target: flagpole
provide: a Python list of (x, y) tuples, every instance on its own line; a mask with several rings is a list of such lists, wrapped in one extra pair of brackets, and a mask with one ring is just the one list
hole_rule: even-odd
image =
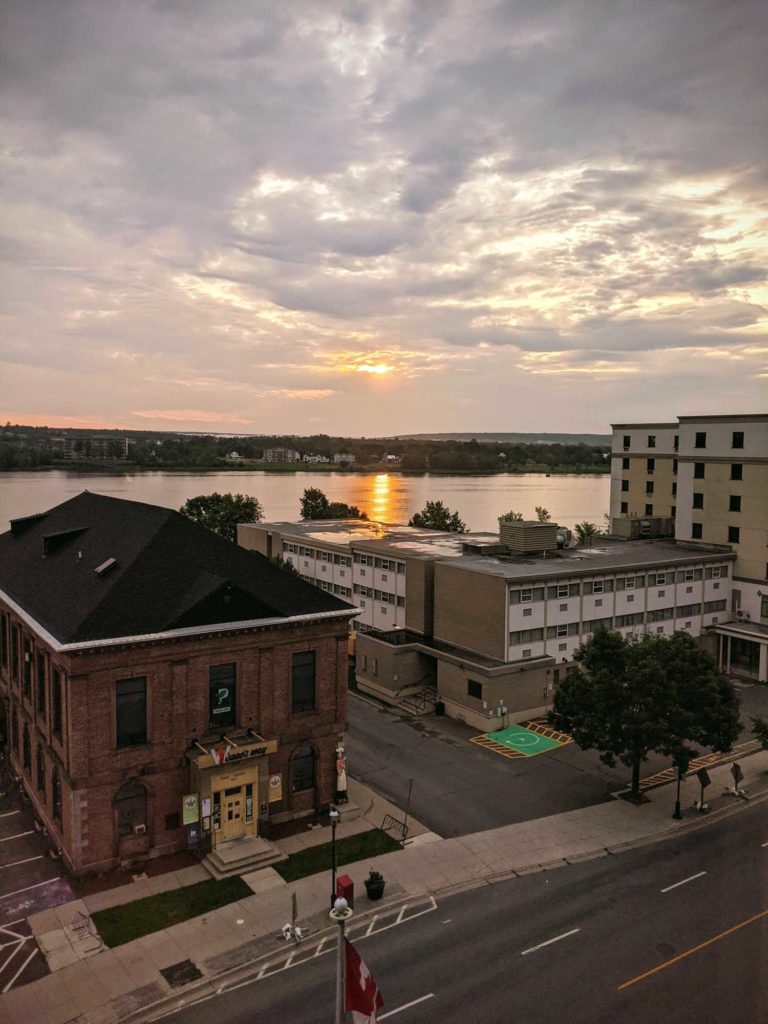
[(334, 1024), (343, 1024), (345, 1012), (344, 1008), (345, 984), (345, 948), (344, 944), (345, 936), (345, 923), (354, 914), (346, 899), (340, 897), (335, 900), (329, 915), (338, 925), (337, 946), (336, 992)]

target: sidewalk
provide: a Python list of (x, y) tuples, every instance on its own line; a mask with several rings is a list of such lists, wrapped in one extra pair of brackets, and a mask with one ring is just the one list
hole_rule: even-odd
[[(254, 960), (282, 952), (276, 937), (291, 915), (291, 894), (296, 893), (300, 924), (314, 933), (328, 927), (329, 879), (325, 873), (271, 888), (187, 922), (109, 950), (98, 952), (0, 998), (0, 1020), (21, 1024), (110, 1024), (123, 1020), (141, 1021), (171, 1010), (182, 999), (201, 998), (226, 971), (246, 977)], [(706, 793), (712, 812), (703, 816), (692, 808), (700, 792), (696, 778), (687, 779), (682, 788), (683, 821), (674, 821), (675, 784), (653, 789), (649, 803), (637, 807), (619, 798), (593, 807), (451, 839), (415, 843), (402, 851), (355, 863), (344, 869), (355, 881), (357, 917), (375, 908), (378, 914), (390, 903), (427, 894), (442, 896), (467, 888), (621, 851), (633, 845), (673, 836), (678, 830), (701, 826), (745, 804), (740, 798), (723, 793), (733, 785), (729, 764), (710, 770), (712, 784)], [(757, 753), (742, 761), (743, 785), (751, 797), (768, 796), (768, 752)], [(368, 904), (362, 882), (371, 867), (381, 871), (388, 883), (385, 903)], [(174, 987), (161, 972), (171, 967), (190, 970), (196, 980)]]

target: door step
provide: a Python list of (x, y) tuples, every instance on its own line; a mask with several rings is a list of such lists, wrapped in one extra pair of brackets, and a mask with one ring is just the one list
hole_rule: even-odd
[(202, 861), (203, 865), (213, 878), (221, 879), (251, 872), (285, 859), (287, 855), (274, 844), (261, 837), (247, 837), (220, 844)]

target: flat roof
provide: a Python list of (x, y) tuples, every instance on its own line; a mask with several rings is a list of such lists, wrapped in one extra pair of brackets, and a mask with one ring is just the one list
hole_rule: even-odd
[(553, 578), (577, 574), (584, 575), (620, 569), (642, 569), (702, 561), (734, 560), (736, 556), (733, 551), (704, 549), (694, 545), (679, 544), (666, 540), (614, 540), (599, 537), (599, 542), (590, 548), (576, 547), (556, 550), (540, 555), (523, 555), (508, 561), (492, 557), (465, 555), (459, 562), (451, 561), (451, 567), (503, 577), (508, 579)]
[(462, 546), (466, 541), (475, 544), (499, 544), (499, 536), (497, 532), (456, 534), (400, 525), (362, 520), (318, 520), (301, 522), (280, 522), (245, 524), (248, 528), (277, 532), (287, 538), (294, 538), (306, 543), (344, 548), (352, 545), (395, 556), (437, 559), (462, 557)]

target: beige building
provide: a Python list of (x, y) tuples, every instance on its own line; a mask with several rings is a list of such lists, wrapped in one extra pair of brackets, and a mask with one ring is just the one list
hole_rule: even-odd
[(612, 533), (623, 537), (673, 535), (677, 542), (694, 545), (705, 551), (713, 545), (726, 546), (736, 554), (728, 618), (717, 625), (719, 659), (724, 670), (740, 672), (768, 682), (768, 414), (682, 417), (675, 423), (613, 425), (611, 497)]
[(710, 626), (727, 617), (734, 554), (725, 546), (706, 550), (665, 539), (635, 542), (602, 538), (591, 548), (565, 548), (554, 524), (519, 522), (501, 524), (500, 534), (451, 534), (360, 521), (252, 524), (239, 526), (238, 542), (271, 557), (283, 556), (307, 579), (357, 605), (355, 673), (360, 690), (413, 711), (435, 703), (448, 714), (486, 732), (545, 713), (578, 645), (600, 624), (627, 634), (651, 630), (669, 635), (677, 628), (701, 637)]

